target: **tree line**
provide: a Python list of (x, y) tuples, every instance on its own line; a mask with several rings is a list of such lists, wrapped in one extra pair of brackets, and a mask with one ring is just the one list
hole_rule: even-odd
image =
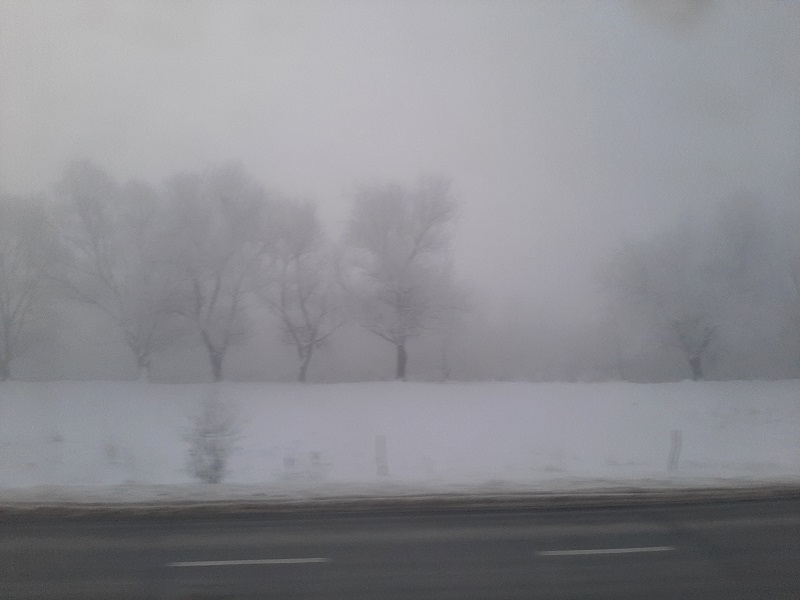
[(315, 204), (269, 191), (238, 163), (228, 163), (173, 175), (160, 187), (138, 180), (120, 182), (95, 163), (84, 159), (67, 165), (49, 198), (0, 197), (0, 381), (12, 377), (12, 364), (36, 344), (45, 342), (66, 301), (84, 304), (111, 321), (119, 331), (141, 378), (149, 381), (154, 358), (167, 348), (199, 341), (205, 351), (212, 380), (223, 380), (228, 352), (252, 335), (252, 310), (257, 306), (269, 309), (279, 322), (282, 339), (297, 357), (297, 379), (305, 382), (315, 350), (327, 345), (346, 322), (354, 322), (393, 346), (396, 353), (395, 378), (407, 378), (408, 341), (448, 322), (450, 313), (461, 309), (463, 297), (453, 279), (449, 242), (458, 209), (446, 177), (425, 174), (411, 185), (389, 182), (358, 186), (348, 224), (341, 240), (333, 240), (321, 224)]
[[(415, 377), (430, 377), (434, 361), (441, 378), (554, 381), (786, 378), (800, 374), (800, 206), (739, 198), (692, 210), (652, 233), (620, 241), (616, 250), (594, 259), (599, 273), (591, 318), (579, 318), (519, 302), (492, 313), (479, 302), (499, 290), (465, 290), (455, 276), (450, 244), (460, 211), (447, 178), (429, 173), (410, 183), (387, 181), (355, 186), (348, 219), (336, 237), (323, 225), (316, 205), (266, 188), (239, 164), (229, 163), (174, 174), (157, 186), (141, 181), (118, 181), (97, 164), (87, 160), (69, 163), (46, 197), (0, 196), (0, 381), (13, 377), (13, 364), (35, 348), (51, 343), (60, 322), (68, 320), (73, 306), (84, 306), (99, 322), (112, 324), (126, 348), (131, 366), (142, 380), (150, 380), (154, 364), (176, 351), (201, 347), (210, 380), (223, 380), (231, 350), (253, 340), (265, 311), (271, 314), (278, 331), (268, 333), (293, 357), (298, 381), (308, 380), (318, 350), (332, 345), (359, 361), (373, 358), (348, 336), (357, 328), (392, 350), (393, 360), (384, 370), (400, 380), (409, 377), (409, 348), (416, 352)], [(535, 265), (508, 265), (512, 276), (536, 284)], [(435, 338), (441, 346), (439, 355), (429, 342)]]

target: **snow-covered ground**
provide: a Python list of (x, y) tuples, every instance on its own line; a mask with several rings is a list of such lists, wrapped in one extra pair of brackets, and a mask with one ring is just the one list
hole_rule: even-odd
[[(101, 382), (8, 383), (0, 384), (0, 501), (148, 502), (162, 500), (246, 500), (477, 492), (562, 491), (634, 487), (652, 489), (766, 482), (800, 482), (800, 381), (760, 381), (657, 384), (383, 383), (321, 385), (283, 385), (269, 384), (167, 385)], [(242, 426), (224, 485), (195, 484), (187, 471), (186, 427), (204, 400), (215, 395), (238, 413)], [(679, 431), (682, 443), (675, 470), (668, 469), (672, 436)]]

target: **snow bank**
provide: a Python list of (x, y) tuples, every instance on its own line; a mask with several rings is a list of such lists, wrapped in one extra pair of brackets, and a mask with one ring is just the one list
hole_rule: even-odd
[[(238, 410), (243, 426), (224, 486), (195, 485), (186, 470), (187, 448), (182, 435), (192, 413), (214, 386), (100, 382), (8, 383), (0, 384), (0, 501), (74, 500), (145, 502), (160, 499), (227, 499), (292, 498), (362, 494), (369, 496), (502, 490), (506, 492), (583, 489), (645, 484), (650, 487), (747, 482), (800, 482), (800, 381), (760, 382), (553, 384), (501, 383), (460, 384), (382, 383), (321, 385), (217, 384), (215, 394)], [(681, 432), (682, 445), (675, 470), (667, 469), (673, 431)]]

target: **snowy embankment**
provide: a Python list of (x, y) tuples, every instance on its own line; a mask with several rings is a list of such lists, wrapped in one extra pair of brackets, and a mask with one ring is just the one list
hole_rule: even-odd
[[(800, 484), (800, 381), (774, 382), (712, 382), (639, 385), (623, 383), (577, 384), (480, 383), (471, 384), (374, 383), (325, 385), (220, 384), (216, 386), (94, 382), (8, 383), (0, 384), (0, 504), (40, 503), (141, 504), (161, 503), (292, 502), (363, 498), (407, 498), (478, 495), (486, 498), (524, 494), (562, 494), (611, 493)], [(223, 485), (195, 484), (186, 469), (188, 451), (184, 434), (199, 405), (213, 394), (237, 412), (242, 425)], [(680, 449), (672, 444), (680, 436)]]

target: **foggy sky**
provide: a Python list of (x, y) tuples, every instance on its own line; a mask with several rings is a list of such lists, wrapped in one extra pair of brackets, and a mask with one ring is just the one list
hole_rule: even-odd
[(574, 316), (593, 307), (592, 271), (621, 235), (645, 235), (689, 206), (708, 204), (745, 192), (771, 202), (800, 201), (800, 2), (724, 2), (709, 0), (588, 2), (194, 2), (47, 2), (0, 0), (0, 190), (13, 193), (48, 191), (67, 160), (88, 156), (122, 180), (133, 176), (157, 182), (175, 170), (198, 168), (209, 162), (240, 159), (259, 180), (286, 193), (314, 198), (331, 224), (342, 225), (355, 183), (390, 178), (409, 181), (425, 170), (449, 174), (463, 209), (456, 245), (458, 268), (472, 286), (485, 291), (494, 307), (521, 302)]

